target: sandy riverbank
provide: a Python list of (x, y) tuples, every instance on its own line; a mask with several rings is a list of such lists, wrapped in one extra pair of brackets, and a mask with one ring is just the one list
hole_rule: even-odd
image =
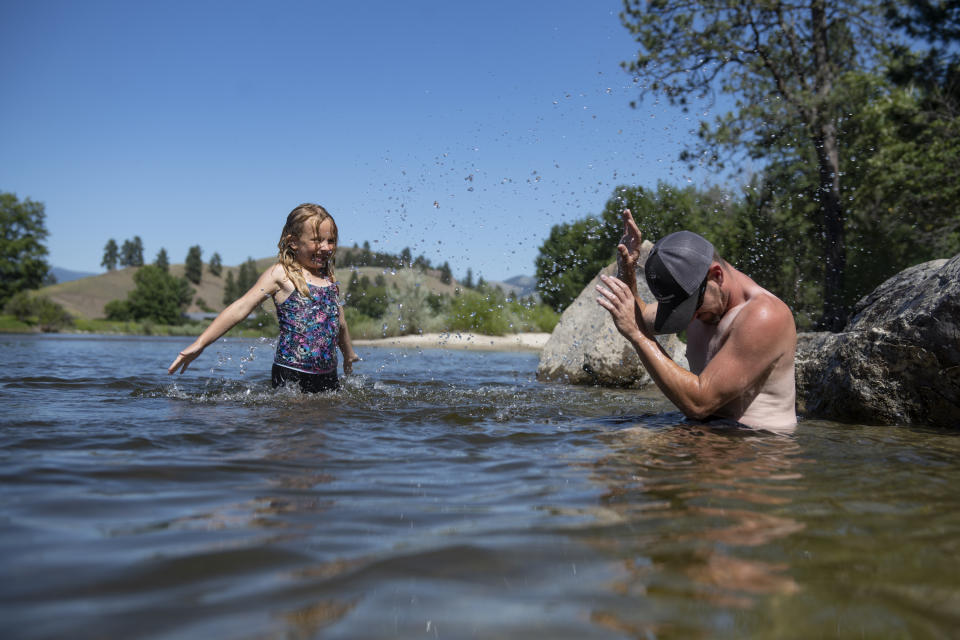
[(541, 351), (551, 335), (548, 333), (525, 333), (502, 336), (492, 336), (460, 332), (430, 333), (419, 335), (410, 335), (371, 340), (353, 339), (353, 344), (357, 347), (420, 348), (439, 348), (487, 351)]

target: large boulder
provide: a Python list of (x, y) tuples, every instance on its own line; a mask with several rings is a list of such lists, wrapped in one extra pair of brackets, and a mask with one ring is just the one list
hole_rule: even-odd
[[(601, 270), (562, 315), (560, 321), (541, 352), (537, 373), (538, 381), (560, 381), (569, 383), (640, 388), (653, 383), (631, 344), (618, 332), (609, 313), (596, 302), (598, 295), (596, 288), (601, 275), (616, 275), (616, 263)], [(682, 366), (686, 368), (685, 345), (673, 335), (658, 336), (658, 343)], [(641, 298), (647, 300), (654, 299), (642, 276), (642, 266), (653, 245), (648, 240), (642, 244), (638, 273), (638, 287)]]
[(960, 427), (960, 259), (959, 255), (951, 259), (936, 260), (911, 267), (889, 279), (855, 305), (853, 317), (842, 333), (809, 333), (799, 335), (796, 361), (798, 408), (803, 417), (872, 424), (918, 424), (955, 428)]

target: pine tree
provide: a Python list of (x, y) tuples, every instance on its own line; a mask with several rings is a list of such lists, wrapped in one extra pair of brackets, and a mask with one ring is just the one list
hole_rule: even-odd
[(115, 240), (112, 238), (108, 240), (105, 246), (101, 265), (109, 271), (115, 270), (117, 266), (119, 258), (119, 248)]
[(233, 271), (229, 270), (227, 273), (222, 301), (224, 305), (229, 305), (239, 297), (236, 293), (236, 284)]
[(165, 249), (161, 248), (158, 253), (155, 260), (154, 264), (165, 272), (169, 272), (169, 261), (167, 253)]
[(199, 245), (195, 245), (189, 248), (185, 263), (185, 277), (195, 284), (199, 284), (202, 277), (202, 250)]
[(208, 270), (213, 276), (218, 277), (221, 275), (222, 269), (222, 260), (218, 252), (214, 252), (211, 257), (208, 264)]

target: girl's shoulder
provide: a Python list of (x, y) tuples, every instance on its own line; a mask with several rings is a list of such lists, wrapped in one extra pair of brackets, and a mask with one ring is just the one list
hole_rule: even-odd
[(284, 267), (280, 262), (276, 262), (266, 269), (266, 273), (275, 279), (285, 279), (288, 277), (286, 271)]
[(292, 282), (285, 268), (282, 263), (277, 262), (267, 268), (264, 275), (270, 278), (270, 280), (280, 288), (288, 291), (293, 288)]

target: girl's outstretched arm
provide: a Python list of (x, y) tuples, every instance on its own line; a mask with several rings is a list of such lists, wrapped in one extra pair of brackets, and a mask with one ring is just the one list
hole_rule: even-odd
[(251, 289), (223, 310), (190, 346), (183, 350), (168, 368), (168, 374), (172, 374), (178, 370), (182, 374), (195, 359), (202, 353), (204, 349), (244, 319), (267, 297), (271, 296), (278, 291), (280, 287), (279, 283), (285, 275), (281, 265), (276, 264), (265, 271)]
[(353, 349), (348, 327), (342, 305), (338, 310), (339, 314), (340, 330), (338, 338), (338, 344), (343, 355), (343, 366), (344, 374), (348, 375), (352, 373), (352, 363), (361, 360)]

